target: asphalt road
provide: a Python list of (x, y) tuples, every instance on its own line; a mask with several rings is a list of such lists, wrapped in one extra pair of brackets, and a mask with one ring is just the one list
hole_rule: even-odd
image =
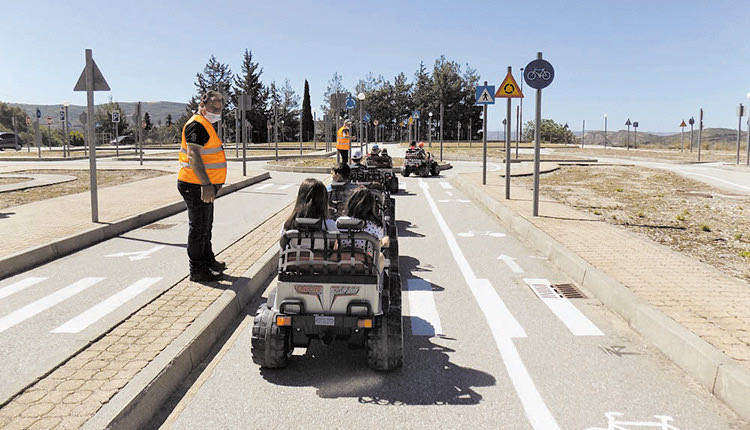
[[(396, 212), (399, 226), (400, 266), (404, 304), (405, 366), (401, 370), (385, 373), (369, 370), (363, 350), (351, 350), (341, 343), (326, 347), (314, 342), (307, 350), (297, 351), (286, 369), (264, 371), (252, 362), (250, 352), (252, 317), (263, 298), (250, 305), (227, 341), (186, 392), (168, 404), (173, 413), (162, 422), (164, 428), (184, 429), (291, 428), (392, 428), (615, 429), (646, 428), (718, 430), (740, 428), (734, 415), (626, 326), (624, 322), (592, 298), (549, 298), (549, 285), (565, 284), (571, 281), (522, 242), (504, 230), (496, 219), (440, 178), (408, 178), (403, 180), (406, 192), (397, 196)], [(461, 170), (482, 168), (479, 164), (462, 163)]]
[[(0, 284), (0, 390), (0, 403), (53, 368), (188, 275), (186, 248), (187, 228), (187, 213), (183, 212), (146, 227), (134, 230), (66, 257), (3, 280)], [(216, 200), (213, 239), (214, 251), (218, 253), (294, 200), (302, 176), (275, 172), (273, 178), (227, 195)]]

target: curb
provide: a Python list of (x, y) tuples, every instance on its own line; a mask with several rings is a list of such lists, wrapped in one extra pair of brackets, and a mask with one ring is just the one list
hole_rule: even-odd
[[(325, 174), (330, 173), (331, 167), (315, 167), (291, 166), (275, 165), (271, 163), (266, 163), (265, 168), (266, 170), (283, 172), (302, 173), (320, 173)], [(447, 170), (454, 168), (451, 164), (446, 162), (446, 163), (440, 165), (440, 171)], [(395, 174), (401, 174), (401, 167), (395, 167), (392, 169)]]
[(499, 218), (507, 227), (523, 238), (580, 285), (588, 290), (607, 307), (615, 312), (627, 322), (629, 326), (654, 345), (671, 360), (719, 399), (723, 401), (741, 417), (750, 420), (750, 371), (725, 354), (636, 295), (627, 287), (583, 259), (527, 220), (474, 185), (454, 175), (448, 180), (455, 186), (480, 203)]
[[(68, 255), (95, 244), (126, 232), (154, 222), (160, 219), (179, 213), (185, 209), (184, 201), (180, 200), (173, 203), (108, 224), (91, 228), (85, 231), (64, 237), (40, 246), (18, 252), (7, 257), (0, 259), (0, 280), (45, 263)], [(260, 174), (226, 186), (221, 189), (217, 196), (220, 197), (240, 189), (270, 178), (268, 171)]]
[(85, 430), (104, 429), (131, 429), (144, 428), (157, 413), (161, 407), (189, 374), (198, 366), (210, 351), (215, 341), (228, 329), (245, 307), (269, 281), (275, 273), (278, 265), (278, 246), (272, 246), (205, 311), (176, 339), (142, 370), (88, 421), (81, 428)]

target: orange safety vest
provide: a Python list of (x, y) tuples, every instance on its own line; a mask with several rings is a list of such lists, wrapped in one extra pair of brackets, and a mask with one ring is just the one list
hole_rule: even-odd
[(336, 148), (340, 150), (350, 150), (350, 141), (349, 128), (343, 125), (337, 132), (337, 144)]
[(211, 183), (216, 185), (225, 183), (227, 172), (227, 164), (226, 159), (221, 142), (212, 124), (203, 116), (199, 114), (195, 114), (188, 121), (182, 131), (181, 148), (179, 152), (179, 160), (181, 167), (178, 176), (179, 181), (197, 184), (201, 184), (201, 181), (190, 166), (187, 151), (187, 144), (185, 134), (185, 129), (191, 122), (196, 121), (203, 125), (209, 135), (209, 140), (200, 151), (202, 160), (208, 177)]

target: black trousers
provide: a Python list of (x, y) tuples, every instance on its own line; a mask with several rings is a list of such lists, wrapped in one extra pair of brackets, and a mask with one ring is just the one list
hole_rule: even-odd
[(348, 163), (349, 159), (348, 155), (349, 151), (347, 150), (342, 149), (338, 149), (338, 151), (341, 157), (341, 162), (344, 163)]
[[(189, 222), (189, 228), (187, 246), (187, 251), (189, 259), (189, 265), (191, 274), (206, 270), (215, 259), (211, 244), (214, 204), (212, 203), (206, 203), (201, 200), (201, 185), (178, 181), (177, 187), (187, 206)], [(214, 185), (214, 186), (218, 194), (218, 187)]]

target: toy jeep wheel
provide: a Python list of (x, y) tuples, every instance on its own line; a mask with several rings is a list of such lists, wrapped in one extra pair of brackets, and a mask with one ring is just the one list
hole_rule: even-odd
[(408, 177), (410, 175), (411, 171), (412, 170), (408, 167), (404, 166), (402, 170), (402, 174), (404, 177)]
[(392, 306), (384, 314), (375, 318), (375, 326), (368, 334), (367, 344), (368, 366), (375, 370), (386, 371), (395, 369), (403, 366), (403, 331), (401, 313), (400, 307)]
[(397, 176), (393, 175), (391, 179), (390, 190), (391, 194), (397, 194), (399, 191), (399, 182)]
[(433, 162), (431, 167), (430, 172), (432, 176), (438, 176), (440, 172), (440, 167), (438, 163), (434, 162)]
[(281, 368), (286, 366), (288, 358), (291, 352), (288, 340), (288, 333), (276, 325), (274, 319), (274, 312), (266, 304), (262, 304), (259, 308), (256, 314), (252, 330), (251, 350), (254, 363), (266, 368)]
[(396, 273), (392, 273), (389, 277), (389, 301), (391, 307), (396, 307), (401, 308), (402, 302), (402, 296), (400, 280), (400, 276)]

